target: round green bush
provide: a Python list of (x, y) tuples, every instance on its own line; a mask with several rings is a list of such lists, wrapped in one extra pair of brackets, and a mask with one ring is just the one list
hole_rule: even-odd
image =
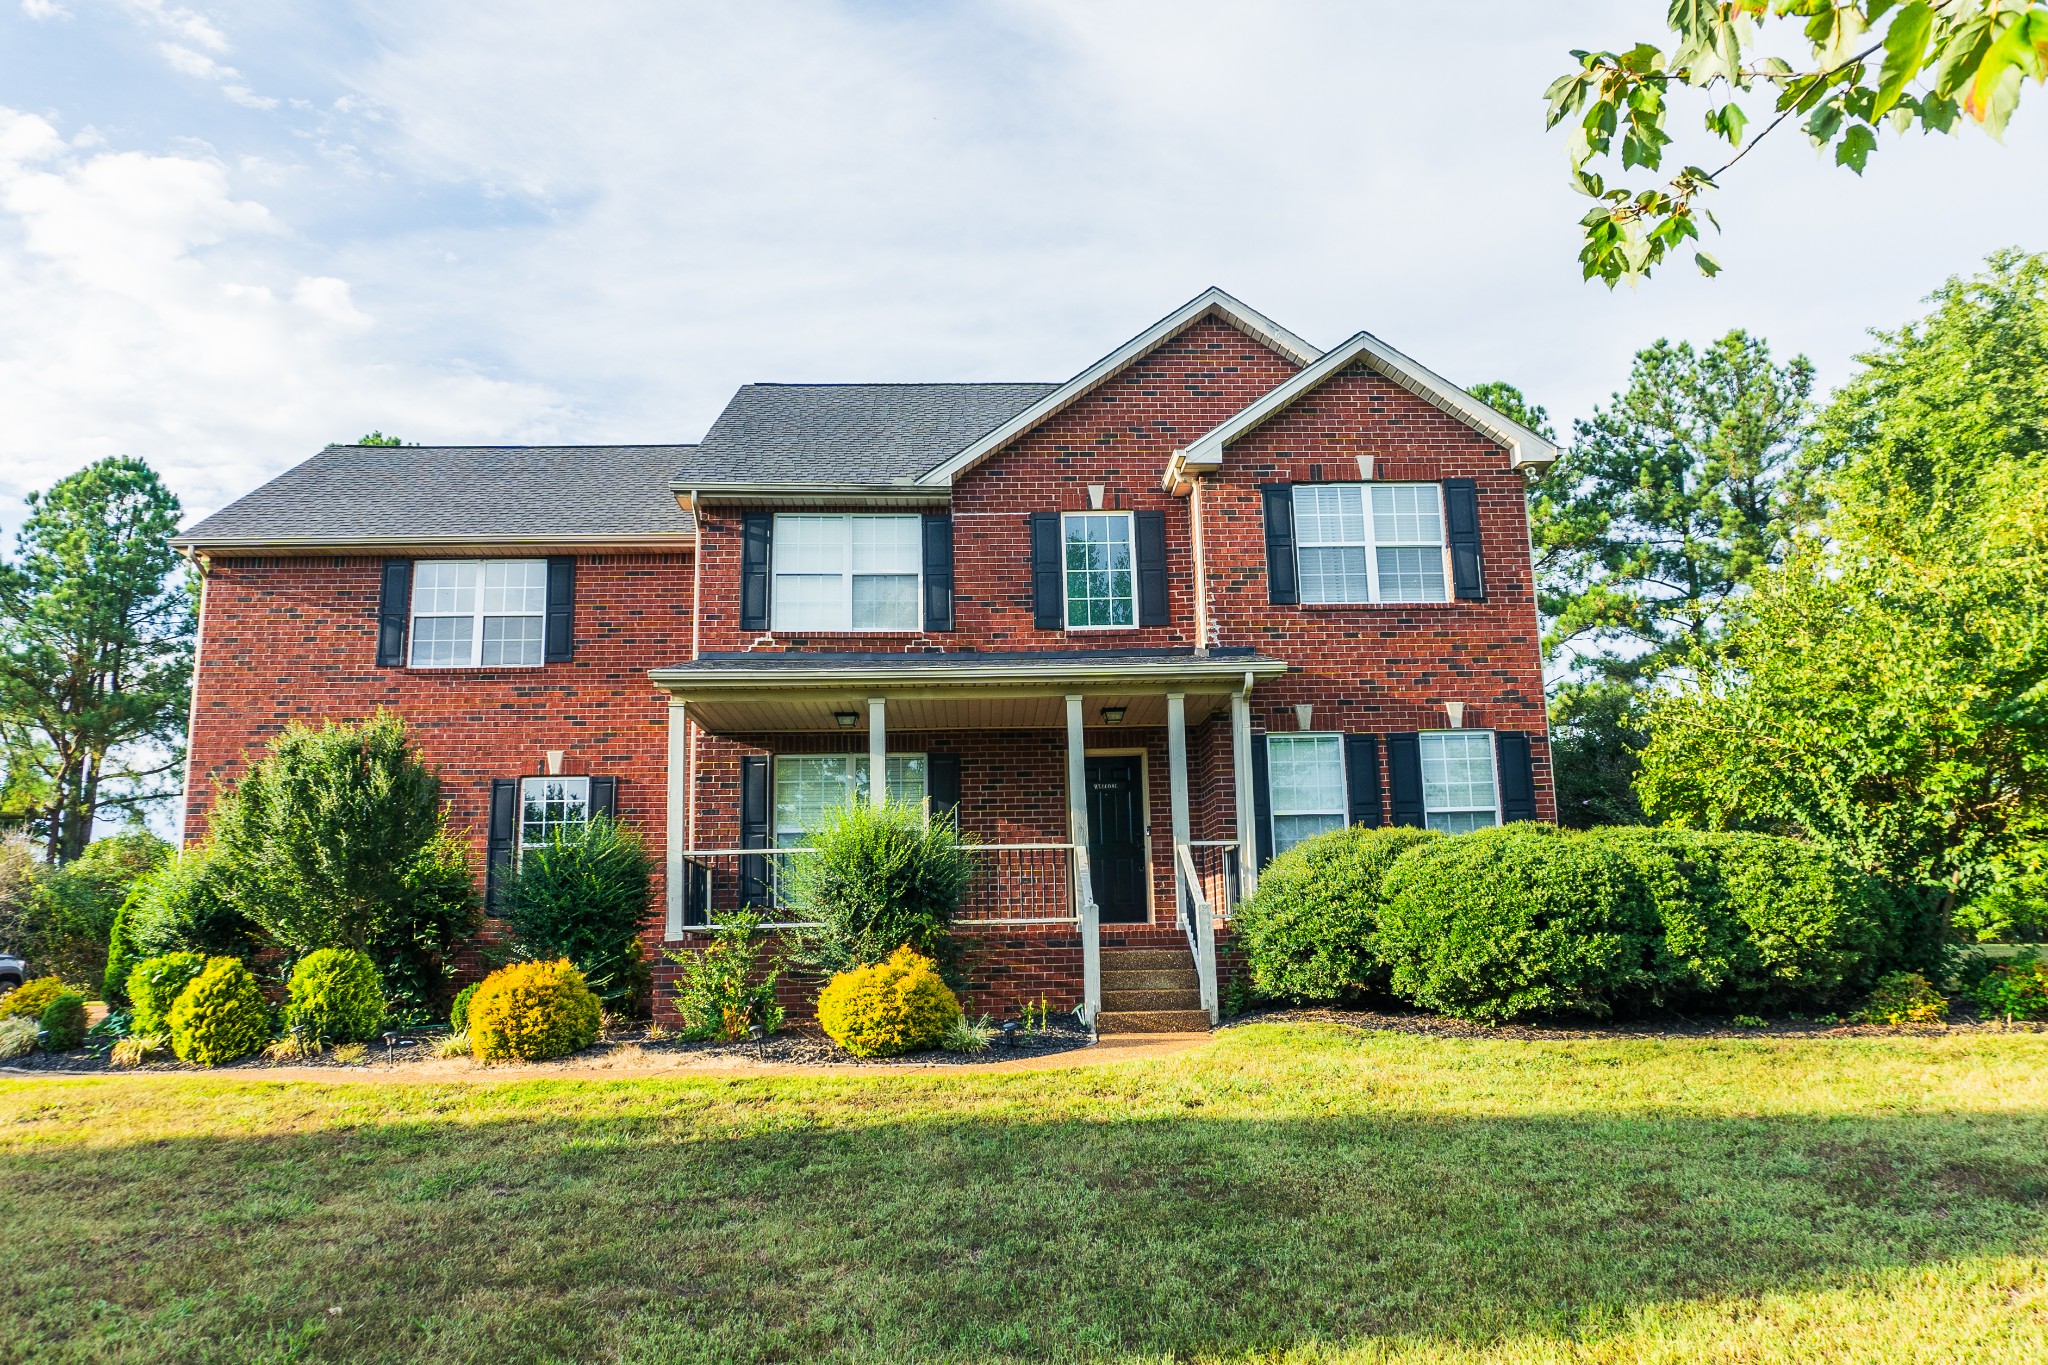
[(1899, 950), (1895, 903), (1882, 885), (1833, 853), (1795, 839), (1755, 834), (1708, 835), (1717, 853), (1728, 911), (1738, 925), (1743, 945), (1729, 990), (1734, 996), (1766, 1006), (1784, 1007), (1831, 1004), (1868, 992)]
[(473, 982), (460, 990), (455, 996), (451, 1006), (449, 1023), (452, 1032), (459, 1034), (468, 1032), (469, 1008), (472, 1000), (482, 983)]
[(1390, 973), (1375, 947), (1384, 876), (1396, 860), (1416, 844), (1442, 837), (1434, 831), (1407, 827), (1374, 828), (1353, 826), (1304, 840), (1276, 858), (1260, 873), (1257, 891), (1238, 907), (1233, 923), (1258, 993), (1265, 997), (1301, 1001), (1330, 1001), (1387, 991)]
[(268, 1010), (256, 979), (240, 961), (231, 957), (214, 957), (178, 996), (169, 1012), (169, 1030), (174, 1053), (183, 1060), (204, 1065), (217, 1065), (243, 1058), (261, 1049), (271, 1036)]
[(170, 1008), (187, 985), (206, 968), (208, 959), (200, 953), (177, 951), (150, 958), (131, 969), (126, 988), (132, 1007), (130, 1030), (136, 1036), (162, 1035), (168, 1032)]
[(386, 1003), (376, 967), (367, 954), (355, 949), (328, 948), (309, 953), (294, 966), (284, 1016), (286, 1026), (301, 1029), (306, 1040), (322, 1045), (366, 1041), (380, 1032), (386, 1013)]
[(487, 977), (471, 1003), (467, 1021), (473, 1055), (480, 1060), (545, 1060), (577, 1052), (595, 1042), (601, 1029), (601, 1005), (578, 969), (566, 960), (514, 964)]
[(1456, 1016), (1498, 1022), (1535, 1015), (1574, 1012), (1602, 1015), (1652, 1004), (1657, 998), (1661, 931), (1645, 881), (1625, 857), (1596, 841), (1573, 838), (1549, 826), (1517, 824), (1419, 844), (1400, 856), (1386, 874), (1377, 942), (1395, 992), (1422, 1006)]
[(87, 1029), (86, 1001), (82, 995), (67, 991), (53, 998), (41, 1013), (40, 1020), (44, 1045), (49, 1052), (62, 1052), (78, 1047), (84, 1040)]

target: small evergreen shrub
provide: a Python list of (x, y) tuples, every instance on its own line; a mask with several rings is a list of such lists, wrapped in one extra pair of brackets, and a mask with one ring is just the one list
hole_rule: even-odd
[(1991, 1017), (2025, 1020), (2048, 1019), (2048, 964), (2028, 952), (1991, 968), (1969, 988), (1969, 997), (1981, 1014)]
[(1857, 1017), (1860, 1022), (1889, 1025), (1941, 1023), (1946, 1020), (1949, 1008), (1948, 1000), (1921, 974), (1904, 972), (1890, 974), (1879, 980)]
[(365, 1041), (378, 1034), (386, 1014), (385, 1000), (376, 968), (367, 954), (353, 949), (320, 949), (301, 959), (293, 968), (284, 1018), (287, 1027), (298, 1028), (306, 1041), (322, 1045)]
[(40, 1020), (44, 1045), (49, 1052), (68, 1051), (82, 1045), (87, 1031), (87, 1011), (84, 996), (66, 990), (53, 998), (41, 1013)]
[(502, 878), (500, 912), (520, 949), (538, 960), (568, 959), (582, 972), (590, 989), (609, 1007), (627, 1009), (640, 992), (645, 976), (639, 934), (648, 915), (652, 861), (637, 838), (627, 829), (600, 814), (581, 827), (559, 828), (547, 842), (526, 848), (517, 869)]
[(957, 998), (938, 973), (935, 962), (903, 946), (882, 963), (851, 969), (830, 979), (818, 998), (818, 1020), (824, 1031), (851, 1054), (863, 1057), (890, 1056), (940, 1046), (962, 1013)]
[(256, 979), (238, 959), (215, 956), (177, 997), (169, 1012), (168, 1022), (173, 1051), (182, 1060), (203, 1065), (220, 1065), (258, 1052), (271, 1038), (269, 1012)]
[(169, 1010), (187, 985), (205, 969), (209, 959), (197, 952), (178, 951), (147, 959), (131, 969), (126, 991), (132, 1005), (131, 1033), (149, 1035), (169, 1033)]
[(0, 1060), (10, 1060), (28, 1055), (36, 1048), (40, 1039), (39, 1019), (22, 1016), (0, 1018)]
[(941, 1045), (946, 1051), (967, 1054), (980, 1053), (989, 1049), (1000, 1030), (985, 1013), (979, 1020), (972, 1020), (963, 1013), (950, 1025)]
[(702, 949), (667, 954), (681, 970), (675, 988), (675, 1006), (682, 1020), (684, 1037), (693, 1041), (737, 1041), (750, 1037), (752, 1027), (759, 1026), (765, 1034), (773, 1034), (782, 1026), (784, 1011), (776, 1002), (775, 989), (782, 965), (764, 960), (765, 942), (758, 916), (735, 912), (714, 930), (709, 943)]
[(567, 960), (514, 964), (488, 976), (470, 1001), (467, 1020), (473, 1055), (480, 1060), (544, 1060), (571, 1054), (595, 1043), (600, 1031), (601, 1005), (580, 972)]
[(1354, 826), (1310, 838), (1282, 853), (1260, 873), (1257, 892), (1239, 905), (1233, 925), (1246, 955), (1254, 987), (1260, 996), (1298, 1001), (1332, 1001), (1387, 990), (1389, 973), (1375, 946), (1384, 876), (1398, 857), (1416, 844), (1442, 837), (1434, 831), (1405, 827), (1373, 828)]
[(927, 820), (922, 805), (857, 803), (833, 809), (805, 841), (812, 852), (780, 860), (779, 888), (791, 918), (814, 922), (818, 927), (806, 942), (807, 966), (827, 972), (883, 961), (904, 945), (950, 972), (959, 956), (949, 925), (974, 876), (974, 855), (961, 844), (952, 819), (943, 816)]
[(26, 982), (0, 999), (0, 1019), (18, 1017), (37, 1020), (49, 1003), (68, 989), (57, 976), (46, 976)]
[(1636, 868), (1613, 849), (1541, 825), (1519, 824), (1418, 844), (1400, 856), (1385, 876), (1378, 943), (1395, 992), (1428, 1009), (1494, 1023), (1561, 1011), (1605, 1015), (1653, 1003), (1658, 995), (1658, 966), (1662, 935), (1650, 894)]
[(451, 1032), (457, 1034), (465, 1034), (468, 1029), (469, 1007), (482, 982), (473, 982), (458, 991), (451, 1005), (449, 1021)]

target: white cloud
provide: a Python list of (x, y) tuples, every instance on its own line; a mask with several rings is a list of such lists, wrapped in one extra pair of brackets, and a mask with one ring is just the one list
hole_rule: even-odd
[(27, 18), (37, 21), (45, 21), (57, 18), (70, 18), (70, 13), (54, 0), (21, 0), (21, 10)]
[(517, 436), (552, 424), (557, 404), (540, 386), (499, 380), (457, 360), (393, 360), (365, 346), (374, 321), (354, 304), (346, 279), (292, 270), (288, 259), (304, 252), (265, 204), (235, 195), (227, 168), (201, 156), (74, 150), (43, 118), (0, 108), (0, 315), (34, 322), (0, 331), (0, 385), (9, 418), (0, 428), (0, 491), (15, 498), (105, 454), (124, 452), (149, 458), (196, 510), (217, 506), (333, 439), (349, 439), (374, 426), (418, 440)]

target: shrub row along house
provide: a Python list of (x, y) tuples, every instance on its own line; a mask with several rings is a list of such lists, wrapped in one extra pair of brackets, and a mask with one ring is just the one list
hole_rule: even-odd
[(610, 810), (665, 854), (649, 957), (745, 903), (774, 912), (778, 872), (823, 812), (846, 800), (904, 800), (954, 814), (981, 867), (959, 921), (978, 1005), (1081, 1008), (1103, 1028), (1205, 1027), (1217, 1010), (1217, 953), (1229, 954), (1228, 911), (1275, 852), (1332, 827), (1393, 823), (1457, 830), (1554, 816), (1523, 473), (1555, 458), (1553, 446), (1363, 331), (1326, 352), (1212, 289), (1062, 383), (752, 384), (738, 391), (699, 445), (593, 447), (331, 447), (185, 532), (179, 543), (206, 571), (192, 726), (187, 837), (201, 837), (214, 796), (285, 722), (399, 712), (435, 763), (486, 879), (555, 828)]

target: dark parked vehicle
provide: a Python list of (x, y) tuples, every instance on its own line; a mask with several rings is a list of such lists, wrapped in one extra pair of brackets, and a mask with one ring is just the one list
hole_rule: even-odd
[(25, 964), (23, 959), (15, 956), (0, 954), (0, 993), (21, 986), (25, 979)]

